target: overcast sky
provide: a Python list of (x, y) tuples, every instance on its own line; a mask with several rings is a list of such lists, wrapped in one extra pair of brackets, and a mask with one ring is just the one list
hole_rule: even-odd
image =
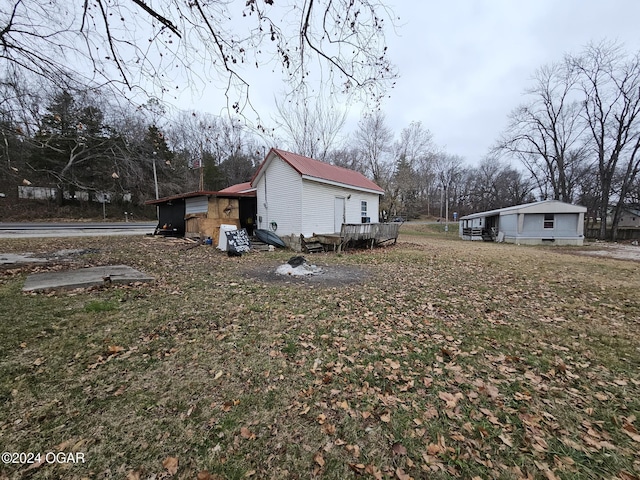
[(504, 128), (510, 111), (525, 100), (522, 93), (531, 83), (531, 77), (538, 67), (561, 59), (565, 53), (577, 53), (591, 41), (600, 41), (605, 38), (622, 42), (629, 51), (638, 51), (640, 47), (640, 2), (632, 0), (449, 0), (445, 2), (398, 2), (394, 9), (401, 19), (406, 19), (398, 29), (398, 36), (389, 35), (392, 59), (399, 65), (401, 77), (384, 109), (391, 124), (399, 129), (413, 120), (420, 120), (433, 133), (436, 143), (445, 146), (448, 153), (464, 156), (467, 162), (475, 164), (483, 157)]
[[(508, 113), (525, 100), (522, 93), (531, 83), (531, 78), (538, 67), (561, 59), (565, 53), (578, 53), (589, 41), (615, 40), (625, 45), (628, 51), (640, 51), (640, 0), (486, 0), (404, 1), (396, 0), (391, 6), (398, 17), (397, 29), (386, 32), (390, 58), (398, 67), (400, 78), (382, 107), (390, 128), (397, 134), (412, 121), (419, 121), (432, 132), (436, 144), (445, 148), (448, 153), (462, 156), (469, 165), (478, 164), (505, 127)], [(258, 81), (252, 85), (254, 103), (261, 114), (274, 110), (274, 86), (261, 89)], [(220, 92), (210, 92), (196, 100), (190, 108), (218, 114), (220, 109), (210, 94), (220, 97)], [(356, 105), (351, 110), (346, 130), (354, 130), (361, 112)]]

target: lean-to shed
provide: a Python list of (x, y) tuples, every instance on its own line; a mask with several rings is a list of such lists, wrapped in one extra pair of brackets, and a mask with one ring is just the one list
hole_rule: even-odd
[(503, 241), (509, 243), (528, 244), (583, 245), (584, 236), (584, 216), (587, 211), (586, 207), (566, 203), (554, 200), (543, 201), (472, 214), (462, 217), (459, 222), (459, 236), (465, 240)]
[(213, 244), (217, 244), (221, 224), (234, 225), (238, 228), (246, 228), (250, 235), (254, 227), (254, 221), (256, 209), (254, 192), (197, 191), (184, 194), (148, 201), (147, 204), (157, 205), (159, 222), (157, 230), (161, 233), (189, 237), (212, 238)]

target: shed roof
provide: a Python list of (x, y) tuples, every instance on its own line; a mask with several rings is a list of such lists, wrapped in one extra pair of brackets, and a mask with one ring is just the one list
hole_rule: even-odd
[(147, 205), (153, 205), (165, 203), (175, 200), (201, 196), (214, 197), (229, 198), (250, 197), (255, 197), (255, 192), (243, 193), (239, 193), (216, 191), (196, 191), (175, 195), (147, 201), (144, 203)]
[(384, 194), (384, 190), (361, 173), (346, 168), (340, 167), (307, 157), (293, 153), (278, 149), (272, 148), (269, 152), (251, 181), (251, 185), (254, 186), (259, 178), (263, 175), (269, 163), (277, 156), (292, 167), (304, 179), (342, 186), (359, 190), (363, 190), (378, 194)]
[(224, 194), (231, 193), (251, 193), (255, 194), (255, 188), (251, 186), (251, 182), (244, 182), (238, 184), (232, 185), (223, 189), (218, 192), (219, 194), (226, 193)]
[(537, 202), (519, 205), (488, 211), (471, 214), (460, 218), (460, 220), (470, 219), (484, 217), (524, 213), (534, 214), (553, 213), (585, 213), (588, 208), (581, 206), (567, 203), (556, 200), (546, 200)]

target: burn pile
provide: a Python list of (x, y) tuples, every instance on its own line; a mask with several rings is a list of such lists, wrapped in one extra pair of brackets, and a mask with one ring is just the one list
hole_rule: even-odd
[(293, 256), (286, 263), (279, 266), (276, 270), (276, 274), (280, 275), (299, 276), (316, 275), (322, 273), (322, 269), (309, 263), (304, 256)]

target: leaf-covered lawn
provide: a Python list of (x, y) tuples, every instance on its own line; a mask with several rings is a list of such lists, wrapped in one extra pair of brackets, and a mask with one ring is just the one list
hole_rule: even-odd
[[(640, 263), (573, 256), (574, 250), (468, 242), (415, 232), (391, 247), (309, 257), (332, 271), (359, 269), (365, 279), (357, 283), (271, 280), (269, 272), (292, 256), (290, 252), (258, 253), (232, 259), (208, 247), (150, 238), (0, 240), (0, 252), (48, 252), (63, 248), (94, 249), (65, 265), (0, 267), (0, 450), (10, 452), (81, 452), (85, 463), (0, 464), (0, 478), (127, 478), (131, 479), (360, 478), (639, 479), (640, 461)], [(156, 277), (156, 284), (25, 295), (20, 290), (28, 272), (124, 262)]]

